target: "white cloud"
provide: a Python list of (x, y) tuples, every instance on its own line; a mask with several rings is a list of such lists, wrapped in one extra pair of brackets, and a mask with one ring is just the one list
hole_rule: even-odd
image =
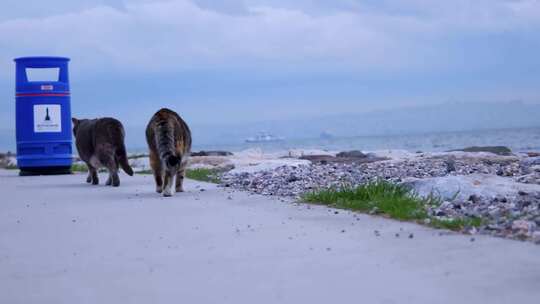
[(419, 0), (403, 1), (381, 1), (381, 5), (370, 5), (343, 0), (335, 2), (336, 8), (325, 13), (312, 13), (318, 1), (292, 2), (272, 5), (270, 1), (229, 1), (217, 6), (208, 1), (199, 0), (195, 3), (187, 0), (157, 1), (125, 0), (123, 8), (113, 7), (105, 1), (98, 1), (96, 5), (87, 4), (78, 10), (44, 17), (20, 18), (0, 22), (0, 56), (4, 65), (13, 57), (25, 55), (50, 54), (71, 56), (83, 70), (92, 71), (111, 69), (162, 70), (205, 66), (297, 64), (323, 65), (327, 63), (364, 68), (387, 68), (441, 64), (437, 52), (445, 50), (448, 33), (490, 32), (520, 30), (539, 26), (540, 2), (535, 0), (512, 1), (492, 0), (470, 1), (466, 0), (444, 1)]

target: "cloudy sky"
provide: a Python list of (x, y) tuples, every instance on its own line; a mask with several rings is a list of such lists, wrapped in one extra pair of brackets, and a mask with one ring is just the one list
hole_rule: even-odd
[(244, 122), (316, 116), (327, 113), (349, 113), (416, 105), (437, 104), (451, 101), (462, 102), (521, 100), (527, 102), (540, 102), (540, 0), (460, 0), (444, 1), (422, 0), (221, 0), (78, 0), (2, 0), (0, 15), (0, 96), (4, 110), (0, 112), (0, 129), (11, 129), (14, 124), (14, 57), (37, 55), (57, 55), (71, 57), (72, 102), (74, 115), (82, 117), (117, 116), (128, 125), (144, 125), (153, 112), (163, 105), (174, 108), (193, 124)]

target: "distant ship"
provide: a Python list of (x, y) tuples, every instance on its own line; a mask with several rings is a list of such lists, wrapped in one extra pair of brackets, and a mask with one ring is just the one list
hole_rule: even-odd
[(322, 139), (333, 139), (335, 136), (329, 132), (328, 131), (324, 131), (322, 132), (321, 132), (319, 136), (321, 140)]
[(284, 138), (282, 137), (275, 136), (271, 134), (264, 132), (259, 132), (256, 136), (245, 139), (246, 144), (247, 143), (258, 143), (277, 142), (284, 141)]

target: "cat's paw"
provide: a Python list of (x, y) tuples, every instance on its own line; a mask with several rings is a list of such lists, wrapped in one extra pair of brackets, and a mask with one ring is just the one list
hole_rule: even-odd
[(171, 191), (169, 190), (164, 190), (163, 192), (163, 196), (166, 197), (171, 197), (172, 195)]
[(178, 192), (184, 192), (184, 191), (183, 187), (176, 187), (175, 191)]
[(162, 191), (162, 187), (158, 186), (156, 186), (156, 192), (158, 193), (162, 193), (163, 189)]

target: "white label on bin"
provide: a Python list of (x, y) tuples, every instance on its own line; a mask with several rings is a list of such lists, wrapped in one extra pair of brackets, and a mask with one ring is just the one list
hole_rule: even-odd
[(53, 85), (41, 85), (41, 90), (44, 91), (44, 90), (48, 91), (52, 91), (54, 89)]
[(61, 123), (61, 106), (57, 104), (51, 105), (43, 104), (38, 105), (34, 105), (33, 109), (34, 119), (34, 132), (38, 133), (43, 132), (62, 132)]

